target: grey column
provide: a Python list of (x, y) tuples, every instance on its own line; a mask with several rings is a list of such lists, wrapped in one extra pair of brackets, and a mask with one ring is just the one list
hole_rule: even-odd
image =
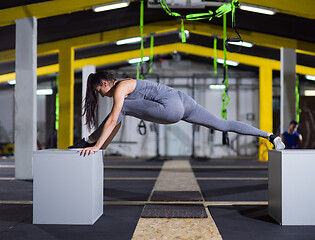
[[(89, 66), (84, 66), (82, 69), (82, 115), (84, 111), (84, 107), (83, 109), (86, 94), (87, 82), (88, 77), (90, 73), (95, 73), (96, 69), (97, 68), (93, 65), (87, 65)], [(90, 131), (88, 129), (86, 125), (86, 121), (84, 116), (82, 119), (82, 124), (81, 133), (82, 137), (86, 137), (90, 135)]]
[(291, 120), (296, 119), (296, 96), (295, 92), (296, 78), (296, 54), (295, 49), (281, 48), (281, 71), (280, 86), (281, 90), (280, 97), (280, 133), (284, 132), (287, 128)]
[(15, 71), (16, 75), (15, 96), (15, 175), (15, 179), (33, 179), (33, 151), (37, 149), (36, 145), (37, 135), (37, 101), (36, 97), (37, 83), (37, 19), (33, 17), (16, 20), (16, 62)]

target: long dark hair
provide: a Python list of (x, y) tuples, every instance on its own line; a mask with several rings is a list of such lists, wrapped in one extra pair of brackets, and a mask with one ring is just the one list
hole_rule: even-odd
[(84, 105), (84, 111), (82, 116), (84, 116), (85, 114), (86, 120), (86, 124), (89, 130), (91, 130), (95, 125), (96, 127), (96, 113), (98, 100), (97, 96), (97, 92), (95, 91), (95, 87), (101, 85), (102, 80), (110, 82), (114, 82), (116, 80), (114, 75), (112, 72), (106, 71), (100, 71), (95, 73), (91, 73), (88, 77), (87, 83), (86, 94)]

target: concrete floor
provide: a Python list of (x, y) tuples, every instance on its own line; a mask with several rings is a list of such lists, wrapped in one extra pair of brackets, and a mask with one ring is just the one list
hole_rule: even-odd
[[(134, 239), (222, 239), (226, 240), (247, 239), (315, 239), (315, 226), (298, 226), (282, 227), (268, 215), (268, 172), (267, 163), (245, 160), (176, 161), (150, 161), (143, 159), (133, 159), (111, 158), (105, 157), (104, 162), (105, 180), (104, 203), (104, 213), (94, 225), (90, 226), (66, 225), (32, 225), (32, 202), (33, 186), (32, 181), (20, 181), (14, 179), (14, 159), (0, 159), (0, 240), (15, 239), (31, 240), (38, 239), (101, 239), (115, 240)], [(141, 217), (144, 207), (155, 203), (150, 200), (153, 192), (158, 190), (174, 190), (183, 192), (193, 190), (199, 192), (202, 200), (198, 202), (188, 201), (157, 202), (163, 206), (180, 204), (184, 206), (197, 203), (203, 207), (207, 214), (207, 218), (161, 218), (157, 217), (149, 218)]]

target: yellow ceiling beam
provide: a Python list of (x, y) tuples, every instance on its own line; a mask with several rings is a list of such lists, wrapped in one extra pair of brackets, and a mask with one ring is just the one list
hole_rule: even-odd
[[(54, 64), (52, 65), (46, 66), (37, 68), (37, 76), (41, 76), (50, 74), (54, 73), (59, 72), (59, 64)], [(14, 71), (13, 73), (11, 73), (0, 75), (0, 83), (2, 82), (6, 82), (10, 80), (16, 79), (16, 76)]]
[[(38, 46), (38, 55), (46, 55), (58, 52), (60, 48), (65, 46), (72, 47), (76, 49), (91, 46), (114, 42), (120, 39), (132, 37), (140, 35), (139, 30), (139, 26), (134, 26), (125, 28), (87, 35), (73, 38), (66, 39), (48, 43), (40, 44)], [(307, 54), (315, 56), (315, 44), (313, 43), (287, 38), (254, 32), (247, 31), (239, 29), (240, 34), (241, 33), (243, 40), (251, 42), (257, 45), (279, 49), (279, 48), (283, 47), (295, 49), (299, 53)], [(187, 22), (184, 27), (192, 33), (207, 36), (211, 36), (215, 35), (222, 38), (222, 28), (219, 26), (197, 22)], [(158, 22), (144, 25), (144, 37), (154, 33), (159, 34), (173, 31), (180, 30), (180, 23), (177, 21), (166, 21), (162, 22)], [(0, 62), (14, 61), (15, 57), (15, 50), (0, 51)]]
[[(74, 70), (80, 69), (84, 66), (89, 65), (93, 65), (100, 66), (122, 62), (126, 61), (130, 59), (140, 57), (140, 50), (133, 50), (129, 51), (101, 56), (82, 59), (74, 61)], [(204, 57), (213, 57), (213, 49), (205, 47), (184, 43), (175, 43), (154, 47), (154, 55), (163, 54), (169, 54), (176, 51), (199, 56)], [(260, 67), (267, 67), (274, 70), (280, 70), (280, 61), (267, 59), (259, 57), (251, 56), (246, 55), (238, 53), (227, 53), (228, 60), (236, 61), (242, 64), (251, 66)], [(53, 65), (37, 68), (37, 74), (38, 76), (56, 73), (59, 72), (59, 64), (53, 64)], [(298, 65), (296, 67), (296, 73), (304, 75), (315, 75), (315, 68)], [(0, 82), (5, 82), (10, 80), (15, 79), (15, 73), (10, 73), (8, 74), (0, 75)], [(218, 58), (223, 58), (224, 54), (222, 50), (217, 50), (217, 54)], [(150, 56), (150, 47), (143, 50), (145, 56)]]
[[(130, 59), (137, 58), (141, 56), (140, 50), (131, 50), (133, 51), (129, 51), (118, 53), (95, 57), (85, 59), (77, 60), (75, 62), (75, 69), (80, 69), (84, 66), (89, 65), (94, 65), (99, 66), (117, 63), (120, 62), (128, 61)], [(178, 45), (178, 43), (172, 43), (174, 44), (170, 44), (159, 46), (154, 47), (154, 54), (167, 54), (171, 53), (177, 49)], [(145, 48), (143, 52), (144, 56), (149, 56), (150, 54), (150, 48)]]
[[(261, 46), (279, 49), (283, 47), (294, 49), (299, 53), (307, 54), (311, 55), (315, 55), (315, 44), (310, 42), (289, 38), (266, 34), (257, 32), (249, 31), (238, 29), (238, 31), (244, 41), (250, 42), (256, 45)], [(202, 23), (191, 22), (187, 22), (185, 25), (185, 29), (193, 33), (206, 36), (211, 36), (216, 35), (223, 39), (223, 32), (221, 26)], [(228, 28), (227, 33), (233, 30)]]
[[(233, 53), (227, 52), (227, 59), (232, 61), (236, 61), (243, 64), (256, 67), (264, 66), (268, 66), (269, 67), (276, 70), (280, 70), (280, 62), (276, 60), (267, 59), (259, 57), (246, 55), (238, 53)], [(211, 48), (200, 46), (189, 44), (185, 44), (179, 43), (177, 47), (177, 51), (204, 57), (210, 57), (214, 56), (214, 52), (212, 48)], [(217, 50), (217, 57), (223, 59), (224, 57), (224, 52), (221, 50)]]
[(283, 13), (297, 16), (306, 18), (315, 19), (314, 11), (315, 7), (315, 1), (313, 0), (301, 0), (297, 1), (277, 0), (278, 1), (270, 0), (242, 0), (241, 3), (245, 3), (260, 6), (264, 6), (270, 8), (276, 9), (279, 12)]
[(71, 13), (74, 12), (86, 10), (91, 9), (91, 6), (109, 2), (113, 2), (113, 0), (81, 0), (73, 1), (59, 0), (55, 0), (51, 1), (44, 2), (15, 7), (0, 10), (0, 27), (8, 25), (15, 24), (16, 19), (24, 18), (33, 16), (39, 19), (42, 18)]
[[(59, 52), (59, 49), (65, 46), (72, 47), (76, 49), (81, 48), (114, 42), (121, 39), (133, 37), (140, 36), (139, 26), (133, 26), (131, 27), (114, 30), (98, 33), (77, 37), (62, 40), (41, 44), (38, 45), (37, 51), (39, 56), (43, 55), (47, 55)], [(144, 37), (145, 37), (153, 33), (159, 34), (178, 30), (180, 26), (176, 22), (176, 25), (167, 26), (162, 22), (144, 25)], [(15, 60), (15, 49), (0, 52), (0, 62), (6, 62)]]

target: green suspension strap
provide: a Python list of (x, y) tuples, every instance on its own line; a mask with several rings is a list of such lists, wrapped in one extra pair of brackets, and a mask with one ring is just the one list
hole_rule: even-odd
[(217, 39), (215, 36), (214, 41), (214, 47), (213, 45), (214, 52), (213, 63), (214, 71), (214, 75), (217, 76)]
[(225, 41), (226, 37), (226, 15), (224, 15), (223, 18), (223, 37), (224, 35), (223, 41), (224, 59), (223, 68), (224, 78), (222, 82), (225, 86), (225, 88), (222, 97), (222, 105), (221, 114), (222, 118), (226, 120), (227, 118), (227, 113), (226, 108), (230, 101), (230, 97), (227, 95), (228, 87), (228, 77), (227, 73), (228, 67), (226, 63), (227, 58), (226, 53)]
[(296, 78), (296, 85), (295, 89), (296, 95), (296, 107), (297, 115), (296, 119), (299, 124), (300, 121), (300, 117), (301, 111), (299, 102), (300, 98), (299, 89), (299, 75), (297, 75)]
[(140, 67), (140, 62), (138, 62), (137, 65), (137, 74), (136, 78), (139, 79), (140, 79), (140, 69), (139, 71)]
[(141, 54), (141, 62), (138, 63), (137, 68), (137, 78), (139, 79), (141, 76), (141, 79), (144, 79), (143, 68), (143, 47), (144, 49), (143, 40), (143, 24), (144, 6), (144, 0), (141, 0), (140, 9), (140, 28), (141, 44), (141, 50), (140, 48)]
[[(143, 50), (144, 46), (143, 41), (143, 27), (144, 21), (143, 23), (144, 9), (144, 0), (141, 0), (140, 9), (140, 27), (141, 45), (141, 50), (140, 48), (141, 54), (141, 62), (138, 63), (137, 68), (137, 78), (140, 79), (141, 77), (142, 81), (144, 79), (143, 66)], [(145, 135), (146, 133), (146, 125), (143, 119), (142, 118), (140, 122), (138, 125), (138, 131), (140, 135)]]
[[(228, 4), (224, 4), (218, 8), (215, 12), (210, 11), (210, 9), (208, 13), (201, 13), (191, 14), (185, 15), (183, 16), (178, 13), (174, 12), (171, 11), (164, 0), (159, 0), (162, 7), (167, 14), (181, 20), (181, 30), (182, 42), (185, 42), (186, 39), (184, 31), (184, 20), (200, 20), (207, 19), (210, 21), (213, 17), (217, 17), (218, 18), (232, 11), (233, 15), (235, 12), (235, 8), (239, 7), (240, 5), (238, 1), (239, 0), (233, 0)], [(232, 19), (236, 19), (233, 16)]]
[(151, 35), (150, 42), (150, 64), (149, 73), (152, 73), (153, 61), (153, 56), (154, 40), (154, 35)]
[[(230, 101), (230, 97), (228, 95), (228, 72), (228, 67), (226, 63), (227, 58), (225, 42), (226, 38), (226, 27), (227, 23), (226, 18), (226, 14), (224, 14), (223, 17), (223, 45), (224, 55), (223, 72), (223, 76), (224, 78), (222, 82), (225, 86), (222, 96), (222, 104), (221, 115), (223, 119), (227, 120), (227, 107)], [(222, 139), (222, 143), (228, 146), (229, 142), (228, 132), (223, 132)]]
[(184, 26), (184, 21), (185, 20), (181, 19), (181, 38), (183, 43), (187, 42), (186, 41), (186, 38)]

